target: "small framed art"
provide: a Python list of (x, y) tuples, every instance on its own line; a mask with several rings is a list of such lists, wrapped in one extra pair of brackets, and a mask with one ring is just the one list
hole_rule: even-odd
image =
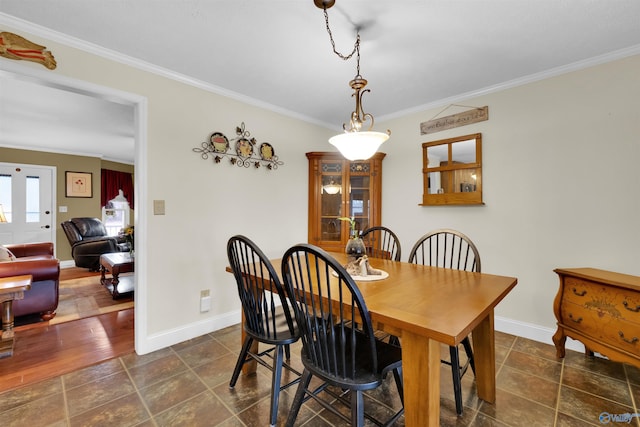
[(92, 173), (66, 171), (66, 197), (87, 198), (92, 198)]

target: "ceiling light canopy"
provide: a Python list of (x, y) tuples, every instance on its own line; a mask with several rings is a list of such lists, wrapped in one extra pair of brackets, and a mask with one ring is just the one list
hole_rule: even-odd
[(319, 8), (323, 9), (325, 18), (326, 27), (335, 54), (344, 60), (349, 60), (355, 53), (357, 61), (356, 75), (349, 85), (355, 91), (352, 95), (356, 101), (355, 109), (351, 114), (349, 125), (343, 124), (344, 132), (329, 139), (330, 143), (338, 149), (344, 157), (350, 160), (363, 160), (368, 159), (375, 154), (378, 149), (389, 137), (391, 132), (387, 129), (386, 133), (373, 131), (374, 119), (373, 115), (364, 111), (362, 104), (362, 96), (370, 89), (364, 89), (368, 82), (360, 74), (360, 36), (358, 31), (353, 50), (349, 55), (343, 55), (336, 50), (331, 30), (330, 31), (327, 9), (335, 5), (335, 0), (314, 0), (314, 4)]

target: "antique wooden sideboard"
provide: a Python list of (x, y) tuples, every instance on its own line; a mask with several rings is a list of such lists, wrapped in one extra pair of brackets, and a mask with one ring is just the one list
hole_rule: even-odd
[(554, 312), (557, 319), (558, 328), (553, 337), (557, 352), (557, 356), (561, 358), (565, 356), (565, 344), (567, 336), (582, 342), (587, 353), (595, 351), (613, 360), (628, 363), (640, 367), (640, 277), (590, 268), (578, 268), (574, 269), (554, 269), (559, 276), (560, 284), (554, 304)]

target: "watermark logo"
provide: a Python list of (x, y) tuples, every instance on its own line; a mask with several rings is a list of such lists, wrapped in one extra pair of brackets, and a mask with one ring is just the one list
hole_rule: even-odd
[(604, 424), (615, 423), (631, 423), (632, 419), (636, 417), (640, 418), (640, 413), (631, 413), (613, 414), (606, 412), (602, 412), (599, 416), (600, 423)]

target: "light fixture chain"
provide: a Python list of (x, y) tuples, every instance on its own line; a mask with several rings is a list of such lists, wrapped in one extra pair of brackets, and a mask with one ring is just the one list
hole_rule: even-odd
[(337, 51), (331, 30), (330, 31), (329, 20), (328, 15), (326, 7), (323, 8), (324, 12), (326, 27), (326, 29), (330, 37), (330, 41), (334, 52), (337, 56), (344, 60), (348, 60), (353, 57), (353, 55), (357, 53), (357, 74), (360, 75), (359, 69), (359, 65), (360, 53), (359, 49), (360, 45), (360, 36), (358, 31), (357, 36), (352, 52), (348, 55), (345, 55)]

